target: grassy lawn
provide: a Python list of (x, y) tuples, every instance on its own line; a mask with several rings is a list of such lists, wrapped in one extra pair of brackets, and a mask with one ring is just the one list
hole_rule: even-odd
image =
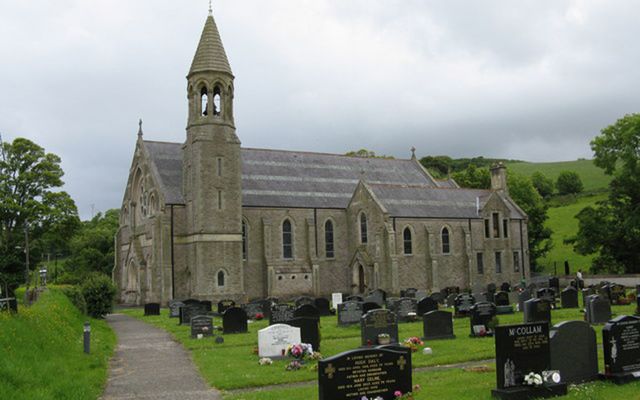
[(507, 163), (508, 170), (527, 176), (531, 176), (534, 172), (539, 171), (555, 182), (561, 171), (574, 171), (579, 175), (584, 185), (585, 192), (601, 190), (607, 188), (611, 178), (603, 173), (603, 170), (595, 166), (592, 160), (578, 160), (574, 161), (539, 163), (524, 162), (512, 163)]
[(20, 306), (18, 315), (0, 313), (0, 399), (95, 399), (102, 394), (107, 375), (108, 361), (113, 351), (116, 340), (114, 333), (104, 320), (91, 320), (92, 334), (91, 355), (83, 354), (83, 323), (90, 318), (81, 314), (58, 289), (52, 288), (42, 294), (39, 300), (30, 307)]
[[(284, 369), (288, 361), (276, 361), (270, 366), (258, 366), (258, 356), (253, 352), (257, 344), (257, 331), (267, 326), (267, 321), (255, 322), (249, 325), (249, 332), (245, 334), (225, 335), (223, 344), (215, 344), (212, 339), (191, 339), (188, 326), (177, 326), (177, 319), (168, 319), (168, 310), (162, 308), (160, 316), (144, 317), (142, 309), (124, 309), (123, 313), (136, 317), (168, 331), (191, 352), (194, 360), (208, 384), (227, 391), (224, 399), (312, 399), (317, 397), (317, 385), (299, 387), (258, 390), (261, 386), (317, 380), (317, 373), (311, 364), (299, 371), (289, 372)], [(418, 398), (422, 399), (438, 397), (468, 399), (489, 398), (491, 389), (495, 386), (495, 375), (492, 364), (489, 372), (466, 372), (460, 369), (440, 371), (414, 372), (414, 380), (425, 388)], [(469, 337), (469, 319), (456, 319), (453, 326), (457, 339), (429, 341), (426, 345), (433, 349), (433, 355), (413, 354), (413, 368), (443, 365), (490, 359), (494, 357), (494, 342), (492, 338), (473, 339)], [(345, 328), (337, 326), (336, 317), (322, 317), (321, 322), (321, 352), (326, 357), (358, 347), (360, 334), (358, 325)], [(553, 310), (553, 322), (557, 323), (566, 320), (584, 319), (578, 309)], [(422, 322), (400, 324), (400, 337), (422, 336)], [(627, 387), (617, 388), (608, 384), (597, 384), (589, 386), (596, 397), (602, 387), (613, 388), (620, 394), (631, 393)], [(501, 324), (522, 323), (522, 313), (499, 316)], [(634, 312), (632, 306), (614, 306), (614, 313), (621, 314)], [(240, 393), (234, 390), (256, 387), (256, 391)], [(595, 326), (600, 342), (602, 326)], [(220, 319), (216, 318), (214, 324), (221, 325)], [(640, 386), (632, 385), (637, 391)]]
[(557, 273), (561, 275), (564, 274), (564, 260), (568, 260), (570, 265), (572, 275), (581, 267), (584, 272), (588, 272), (593, 256), (582, 256), (573, 251), (573, 246), (569, 244), (564, 244), (564, 240), (569, 238), (575, 236), (578, 230), (578, 221), (575, 217), (582, 209), (588, 206), (593, 206), (598, 201), (606, 199), (607, 194), (600, 194), (598, 195), (579, 197), (575, 203), (564, 206), (549, 208), (547, 226), (553, 230), (552, 238), (553, 244), (553, 249), (539, 262), (544, 266), (544, 270), (549, 273), (554, 273), (554, 261), (557, 265)]

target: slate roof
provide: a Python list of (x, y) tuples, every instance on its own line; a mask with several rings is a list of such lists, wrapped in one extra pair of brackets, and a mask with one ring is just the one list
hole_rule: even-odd
[[(415, 160), (409, 160), (349, 157), (342, 155), (275, 150), (243, 148), (241, 152), (242, 162), (242, 173), (243, 207), (327, 208), (343, 209), (347, 207), (360, 180), (365, 181), (392, 216), (422, 217), (476, 218), (476, 197), (481, 197), (481, 207), (492, 192), (487, 190), (455, 189), (442, 186), (455, 184), (448, 181), (433, 181)], [(156, 176), (168, 204), (184, 204), (182, 193), (182, 143), (144, 141), (146, 151), (152, 161)], [(512, 218), (525, 218), (515, 206), (511, 205)]]
[(232, 74), (231, 68), (225, 51), (222, 42), (217, 26), (212, 16), (213, 15), (209, 15), (206, 20), (200, 40), (188, 75), (198, 72), (207, 71), (216, 71), (225, 72)]

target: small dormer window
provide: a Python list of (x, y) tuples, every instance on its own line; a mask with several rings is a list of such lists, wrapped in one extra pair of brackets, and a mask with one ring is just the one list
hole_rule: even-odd
[(209, 101), (207, 89), (206, 87), (202, 87), (200, 95), (201, 97), (201, 115), (203, 116), (207, 116), (208, 114), (208, 107)]

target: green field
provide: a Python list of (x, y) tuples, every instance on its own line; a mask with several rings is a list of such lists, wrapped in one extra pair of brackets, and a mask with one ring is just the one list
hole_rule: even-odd
[[(225, 342), (217, 345), (212, 339), (190, 339), (189, 327), (177, 325), (177, 319), (168, 319), (168, 310), (162, 309), (160, 316), (143, 317), (142, 309), (124, 309), (123, 312), (166, 330), (189, 350), (198, 368), (209, 385), (222, 389), (225, 400), (317, 399), (317, 378), (316, 363), (311, 362), (301, 370), (292, 372), (284, 370), (288, 361), (275, 361), (271, 366), (260, 366), (254, 350), (257, 345), (257, 331), (267, 326), (267, 320), (249, 324), (249, 333), (224, 336)], [(414, 382), (424, 387), (415, 399), (490, 399), (490, 389), (495, 387), (496, 378), (493, 362), (482, 361), (494, 358), (494, 340), (490, 338), (475, 339), (469, 337), (469, 319), (454, 319), (454, 331), (457, 337), (453, 340), (431, 340), (424, 345), (433, 348), (433, 355), (424, 355), (420, 352), (413, 354), (413, 368), (432, 367), (475, 361), (486, 367), (474, 370), (457, 367), (445, 370), (413, 371)], [(337, 327), (336, 316), (321, 318), (321, 352), (326, 357), (360, 346), (360, 326)], [(632, 399), (640, 393), (640, 383), (620, 386), (602, 382), (572, 387), (569, 398), (595, 398), (599, 399), (618, 398)], [(583, 314), (577, 309), (553, 310), (553, 323), (565, 320), (583, 320)], [(399, 332), (402, 339), (412, 336), (422, 336), (422, 322), (400, 324)], [(518, 312), (512, 315), (499, 316), (501, 324), (522, 323), (523, 314)], [(629, 314), (633, 312), (634, 306), (613, 306), (614, 314)], [(599, 343), (603, 326), (595, 326)], [(603, 369), (602, 354), (599, 354), (600, 368)], [(215, 318), (214, 325), (221, 325), (221, 319)], [(286, 386), (293, 383), (305, 383), (301, 386)]]
[(575, 217), (582, 209), (588, 206), (594, 206), (597, 201), (606, 199), (606, 194), (600, 194), (598, 195), (579, 197), (575, 203), (559, 207), (553, 207), (549, 208), (547, 226), (553, 230), (552, 236), (553, 248), (540, 262), (546, 272), (554, 273), (554, 261), (557, 266), (557, 274), (564, 275), (564, 261), (568, 259), (572, 275), (580, 268), (585, 272), (589, 270), (593, 257), (592, 255), (587, 256), (583, 256), (574, 252), (572, 244), (565, 244), (564, 240), (575, 236), (578, 230), (578, 221)]
[(512, 171), (519, 174), (527, 176), (531, 176), (534, 172), (539, 171), (555, 182), (561, 171), (574, 171), (579, 175), (583, 182), (585, 191), (595, 191), (606, 190), (611, 179), (610, 177), (604, 174), (603, 170), (595, 166), (592, 160), (579, 160), (575, 161), (540, 163), (525, 162), (507, 163), (508, 171)]
[[(81, 314), (59, 289), (52, 288), (41, 294), (40, 299), (30, 307), (19, 306), (19, 312), (16, 316), (0, 312), (0, 399), (96, 399), (101, 395), (107, 376), (108, 361), (113, 351), (116, 339), (114, 333), (105, 321), (91, 319)], [(83, 354), (83, 323), (90, 319), (92, 331), (91, 355)]]

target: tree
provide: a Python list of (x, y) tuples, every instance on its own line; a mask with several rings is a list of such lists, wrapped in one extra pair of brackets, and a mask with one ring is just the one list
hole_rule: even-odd
[(71, 252), (71, 256), (64, 262), (64, 269), (66, 273), (62, 280), (71, 283), (78, 282), (91, 273), (96, 272), (110, 276), (114, 265), (114, 237), (117, 231), (119, 224), (119, 209), (112, 209), (103, 214), (99, 212), (94, 218), (89, 221), (83, 221), (82, 226), (71, 240), (70, 246)]
[(24, 282), (24, 262), (25, 230), (27, 230), (34, 248), (30, 247), (30, 258), (36, 259), (43, 250), (43, 240), (55, 245), (68, 236), (60, 236), (56, 238), (52, 232), (57, 230), (59, 235), (69, 235), (78, 221), (76, 206), (68, 194), (57, 190), (63, 185), (62, 177), (64, 173), (60, 165), (61, 160), (57, 155), (45, 152), (43, 148), (28, 139), (16, 138), (12, 143), (6, 142), (0, 144), (0, 273), (10, 286), (14, 287), (18, 284)]
[(591, 147), (595, 154), (594, 161), (595, 165), (603, 169), (606, 174), (613, 177), (609, 185), (610, 191), (607, 200), (599, 202), (595, 207), (587, 207), (578, 214), (579, 230), (573, 242), (576, 250), (582, 254), (597, 254), (592, 269), (596, 272), (603, 271), (633, 273), (640, 273), (640, 200), (640, 114), (626, 115), (615, 123), (603, 129), (600, 135), (592, 140)]
[(548, 207), (544, 200), (534, 186), (530, 178), (512, 173), (508, 175), (508, 181), (509, 195), (515, 202), (528, 216), (528, 242), (531, 265), (532, 270), (538, 270), (537, 260), (544, 256), (551, 250), (552, 246), (551, 235), (553, 231), (544, 225), (548, 217), (547, 213)]
[(535, 171), (531, 177), (531, 181), (533, 185), (541, 196), (545, 198), (551, 196), (554, 190), (554, 184), (551, 178), (546, 177), (545, 175), (538, 171)]
[(427, 156), (420, 159), (420, 163), (436, 177), (441, 178), (448, 177), (451, 167), (452, 158), (446, 156)]
[(573, 194), (577, 194), (583, 191), (583, 184), (580, 177), (576, 172), (572, 171), (562, 171), (559, 175), (556, 182), (556, 187), (560, 195)]
[(453, 173), (452, 177), (461, 187), (481, 189), (489, 189), (491, 186), (491, 176), (489, 170), (485, 168), (478, 168), (473, 164), (472, 164), (462, 171)]
[(368, 158), (379, 158), (392, 159), (395, 157), (383, 155), (378, 156), (374, 151), (372, 151), (365, 149), (361, 149), (357, 151), (350, 151), (345, 154), (347, 156), (353, 157)]

